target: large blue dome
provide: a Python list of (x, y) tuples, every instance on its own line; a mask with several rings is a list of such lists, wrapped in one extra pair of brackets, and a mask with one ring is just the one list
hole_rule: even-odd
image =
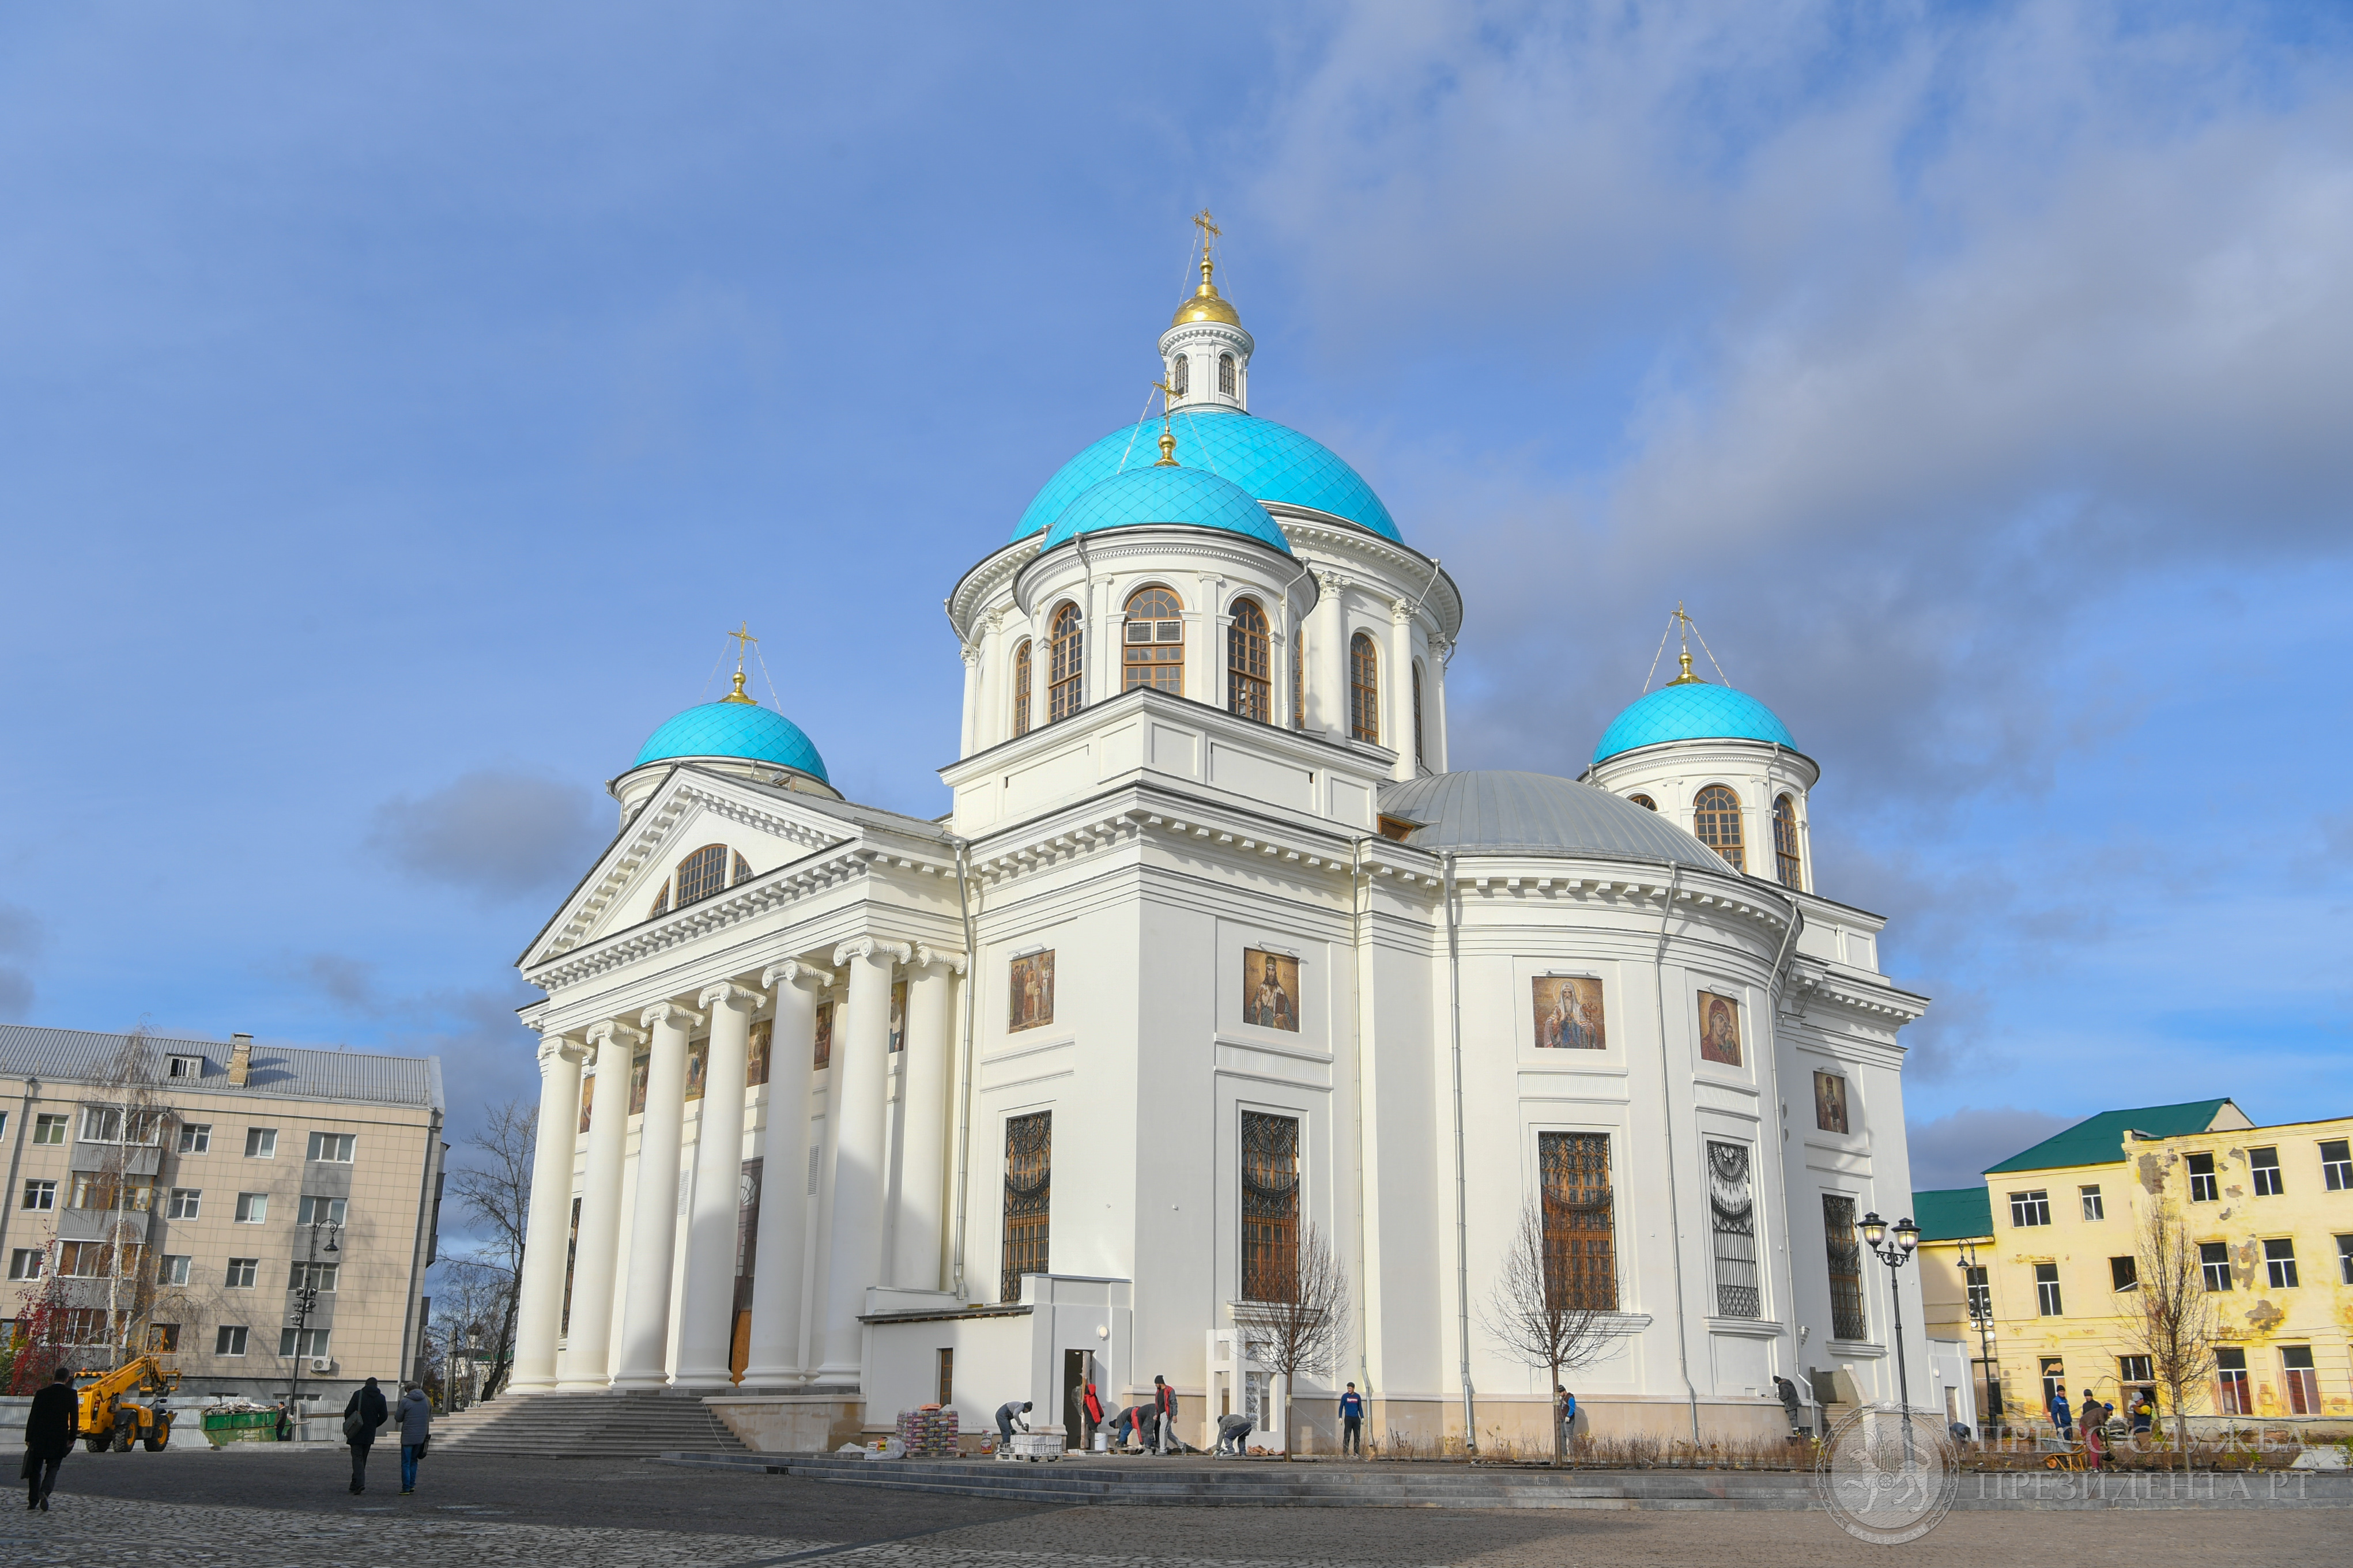
[[(1172, 424), (1185, 464), (1225, 479), (1261, 501), (1299, 506), (1334, 514), (1391, 540), (1403, 541), (1386, 506), (1351, 467), (1316, 441), (1279, 423), (1230, 409), (1178, 410)], [(1158, 419), (1112, 431), (1067, 462), (1029, 503), (1011, 538), (1018, 542), (1053, 525), (1081, 493), (1116, 473), (1152, 466), (1155, 456)]]
[(631, 767), (668, 759), (700, 757), (725, 757), (764, 762), (796, 769), (830, 784), (822, 758), (804, 731), (778, 712), (748, 700), (722, 700), (691, 707), (666, 721), (647, 741)]
[(1592, 761), (1597, 764), (1624, 752), (1665, 742), (1708, 739), (1746, 739), (1778, 743), (1793, 751), (1798, 749), (1793, 737), (1778, 718), (1758, 700), (1730, 688), (1694, 679), (1671, 684), (1643, 696), (1621, 712), (1609, 726), (1595, 751)]
[(1288, 555), (1291, 552), (1286, 538), (1266, 510), (1236, 484), (1192, 467), (1154, 465), (1120, 471), (1080, 492), (1053, 522), (1040, 549), (1048, 552), (1080, 535), (1125, 527), (1173, 524), (1213, 529), (1242, 535)]

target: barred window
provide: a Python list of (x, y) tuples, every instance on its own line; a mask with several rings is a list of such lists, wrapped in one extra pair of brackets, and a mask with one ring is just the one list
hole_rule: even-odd
[(1028, 733), (1029, 730), (1032, 684), (1033, 645), (1030, 639), (1024, 638), (1015, 647), (1013, 665), (1014, 671), (1011, 733), (1017, 737)]
[(1855, 1201), (1852, 1196), (1825, 1194), (1822, 1199), (1826, 1242), (1827, 1266), (1832, 1317), (1832, 1338), (1843, 1341), (1863, 1341), (1867, 1335), (1862, 1285), (1862, 1251), (1855, 1226)]
[(1001, 1300), (1013, 1301), (1019, 1300), (1022, 1275), (1049, 1272), (1051, 1111), (1042, 1111), (1008, 1119), (1006, 1123), (1006, 1160)]
[(1546, 1289), (1549, 1305), (1614, 1311), (1618, 1304), (1614, 1262), (1614, 1221), (1609, 1142), (1607, 1133), (1543, 1132), (1537, 1138), (1544, 1237)]
[(1221, 394), (1230, 396), (1237, 395), (1238, 374), (1236, 359), (1231, 353), (1220, 353), (1218, 365), (1219, 389)]
[(1418, 662), (1411, 667), (1411, 713), (1413, 734), (1413, 755), (1417, 766), (1423, 763), (1425, 756), (1421, 665)]
[(1718, 1314), (1728, 1317), (1755, 1318), (1760, 1315), (1757, 1237), (1750, 1178), (1750, 1150), (1744, 1144), (1710, 1141), (1706, 1146)]
[(1174, 396), (1181, 398), (1188, 395), (1189, 379), (1189, 355), (1178, 354), (1172, 357), (1169, 391)]
[(1081, 615), (1075, 605), (1066, 603), (1056, 611), (1051, 625), (1047, 720), (1051, 723), (1077, 713), (1083, 705), (1082, 683), (1084, 633)]
[(733, 858), (733, 869), (730, 885), (744, 883), (753, 879), (754, 871), (746, 858), (738, 851)]
[(1786, 794), (1776, 798), (1773, 812), (1777, 875), (1782, 884), (1794, 889), (1802, 889), (1796, 814), (1792, 798)]
[(1184, 630), (1181, 604), (1172, 591), (1154, 586), (1138, 591), (1126, 601), (1123, 656), (1123, 691), (1144, 686), (1178, 695), (1183, 693)]
[(699, 849), (681, 862), (676, 872), (676, 904), (681, 909), (723, 889), (729, 852), (726, 847), (713, 844)]
[(1295, 1118), (1244, 1111), (1241, 1125), (1242, 1298), (1246, 1300), (1282, 1300), (1297, 1279), (1300, 1229), (1299, 1121)]
[(1711, 784), (1701, 790), (1694, 804), (1694, 835), (1718, 853), (1736, 870), (1745, 870), (1740, 804), (1737, 795), (1725, 784)]
[(1270, 627), (1265, 613), (1254, 600), (1244, 598), (1234, 602), (1229, 634), (1229, 710), (1238, 716), (1261, 722), (1271, 722)]
[(1352, 637), (1350, 647), (1351, 687), (1351, 733), (1354, 738), (1377, 743), (1379, 739), (1377, 653), (1371, 637), (1360, 632)]

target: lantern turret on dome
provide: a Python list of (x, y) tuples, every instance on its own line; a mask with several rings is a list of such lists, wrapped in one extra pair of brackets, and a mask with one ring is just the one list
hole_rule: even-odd
[(1716, 666), (1717, 683), (1695, 674), (1690, 647), (1696, 626), (1679, 604), (1670, 621), (1670, 634), (1682, 634), (1679, 676), (1629, 705), (1607, 726), (1584, 780), (1660, 814), (1716, 849), (1735, 868), (1800, 890), (1812, 889), (1808, 793), (1820, 772), (1779, 718), (1762, 701), (1732, 687)]
[(1172, 410), (1230, 410), (1247, 413), (1248, 369), (1254, 344), (1231, 302), (1219, 294), (1214, 280), (1214, 242), (1220, 232), (1206, 209), (1193, 219), (1199, 231), (1199, 285), (1177, 308), (1169, 329), (1160, 336), (1158, 347), (1164, 361), (1167, 406)]

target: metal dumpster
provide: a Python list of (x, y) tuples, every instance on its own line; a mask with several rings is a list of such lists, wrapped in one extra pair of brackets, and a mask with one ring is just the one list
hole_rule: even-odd
[(273, 1409), (206, 1411), (202, 1419), (204, 1436), (216, 1448), (233, 1442), (277, 1442), (278, 1412)]

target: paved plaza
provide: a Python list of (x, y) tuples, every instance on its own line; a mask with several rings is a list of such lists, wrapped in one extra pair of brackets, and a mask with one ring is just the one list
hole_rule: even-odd
[(1737, 1560), (1743, 1567), (1874, 1562), (1954, 1565), (2033, 1562), (2095, 1548), (2142, 1568), (2234, 1560), (2269, 1565), (2343, 1562), (2343, 1510), (1957, 1511), (1923, 1542), (1887, 1550), (1852, 1542), (1821, 1512), (1102, 1507), (1052, 1508), (848, 1487), (777, 1476), (689, 1470), (647, 1462), (428, 1458), (417, 1495), (398, 1496), (396, 1458), (378, 1456), (369, 1493), (350, 1496), (344, 1458), (336, 1453), (76, 1455), (66, 1463), (53, 1512), (0, 1514), (0, 1562), (124, 1568), (228, 1564), (405, 1568), (544, 1565), (548, 1568), (773, 1568), (795, 1561), (894, 1568), (1109, 1568), (1185, 1563), (1239, 1568), (1318, 1568), (1324, 1564), (1675, 1564)]

